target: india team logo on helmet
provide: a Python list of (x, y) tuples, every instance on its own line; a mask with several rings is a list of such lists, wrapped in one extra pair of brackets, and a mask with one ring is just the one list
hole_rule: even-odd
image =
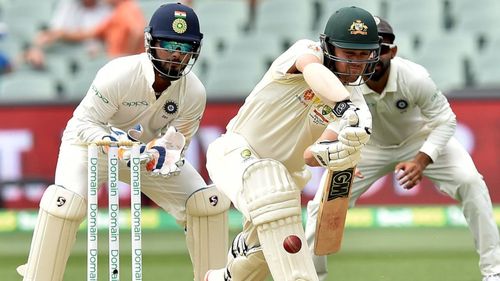
[(187, 23), (185, 19), (186, 17), (186, 12), (182, 11), (175, 11), (174, 14), (175, 19), (172, 24), (172, 27), (175, 32), (181, 34), (187, 31)]

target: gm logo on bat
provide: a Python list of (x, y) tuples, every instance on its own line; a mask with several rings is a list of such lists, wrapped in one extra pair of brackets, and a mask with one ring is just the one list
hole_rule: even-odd
[(354, 172), (354, 168), (352, 168), (342, 171), (338, 171), (333, 173), (329, 189), (328, 196), (328, 202), (337, 198), (347, 198), (349, 195), (349, 193)]

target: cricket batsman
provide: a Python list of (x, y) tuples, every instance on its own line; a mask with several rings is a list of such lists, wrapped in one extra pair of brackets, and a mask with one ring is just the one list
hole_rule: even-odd
[[(207, 154), (207, 167), (211, 178), (221, 192), (228, 196), (236, 208), (244, 215), (243, 231), (237, 235), (230, 247), (227, 264), (221, 269), (208, 271), (205, 281), (264, 281), (270, 273), (275, 281), (318, 280), (310, 254), (307, 248), (301, 216), (300, 192), (310, 178), (303, 156), (304, 151), (318, 140), (328, 126), (346, 141), (320, 147), (315, 153), (322, 155), (324, 167), (351, 168), (359, 159), (358, 150), (369, 137), (371, 122), (368, 109), (360, 93), (349, 94), (343, 84), (362, 82), (361, 76), (369, 76), (378, 60), (379, 40), (376, 24), (371, 14), (361, 8), (349, 7), (335, 12), (330, 18), (319, 41), (299, 40), (273, 62), (270, 68), (248, 97), (236, 116), (228, 124), (226, 133), (209, 146)], [(354, 116), (360, 120), (358, 126), (348, 128), (348, 120)], [(351, 146), (350, 139), (359, 140), (360, 146)]]
[[(63, 133), (55, 176), (55, 183), (47, 188), (42, 197), (27, 264), (19, 267), (18, 272), (24, 276), (24, 281), (63, 281), (66, 264), (73, 246), (80, 223), (85, 219), (87, 207), (87, 144), (102, 140), (117, 141), (129, 139), (142, 143), (143, 155), (154, 156), (141, 169), (142, 191), (159, 206), (172, 215), (185, 230), (187, 244), (194, 270), (194, 280), (201, 280), (209, 268), (221, 268), (226, 262), (226, 250), (228, 246), (227, 211), (231, 202), (214, 187), (206, 187), (206, 183), (192, 165), (184, 159), (184, 153), (197, 130), (205, 108), (206, 95), (204, 86), (191, 70), (199, 55), (203, 36), (196, 13), (190, 7), (176, 3), (161, 5), (155, 12), (145, 30), (145, 53), (114, 59), (99, 70), (85, 97), (78, 106)], [(99, 158), (99, 182), (103, 183), (107, 177), (106, 148)], [(130, 171), (127, 167), (126, 151), (121, 151), (124, 156), (120, 164), (120, 181), (129, 182)]]

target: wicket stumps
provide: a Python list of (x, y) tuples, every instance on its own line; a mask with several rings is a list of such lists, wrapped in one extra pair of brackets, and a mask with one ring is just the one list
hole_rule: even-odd
[(98, 202), (99, 172), (98, 159), (100, 147), (105, 145), (109, 147), (107, 155), (108, 157), (108, 196), (109, 201), (108, 210), (108, 226), (109, 230), (108, 234), (109, 244), (109, 280), (116, 281), (120, 280), (119, 239), (119, 192), (118, 188), (119, 166), (118, 150), (120, 146), (125, 147), (131, 147), (130, 166), (131, 205), (130, 208), (131, 224), (132, 268), (132, 280), (137, 281), (142, 280), (142, 246), (141, 213), (141, 192), (140, 169), (140, 159), (139, 144), (130, 142), (102, 142), (88, 145), (88, 186), (87, 227), (87, 280), (98, 281)]

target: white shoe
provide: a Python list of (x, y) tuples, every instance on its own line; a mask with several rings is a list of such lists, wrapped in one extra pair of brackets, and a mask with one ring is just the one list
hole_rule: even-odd
[(21, 275), (23, 277), (24, 277), (27, 269), (27, 264), (25, 264), (18, 266), (16, 269), (16, 270), (20, 276)]
[(203, 280), (206, 281), (210, 280), (208, 278), (208, 277), (212, 270), (208, 270), (205, 275)]
[(221, 268), (223, 269), (210, 270), (209, 269), (205, 275), (204, 280), (205, 281), (222, 281), (226, 280), (224, 276), (225, 270), (225, 268)]
[(500, 281), (500, 273), (498, 274), (497, 274), (486, 276), (483, 277), (482, 281)]

